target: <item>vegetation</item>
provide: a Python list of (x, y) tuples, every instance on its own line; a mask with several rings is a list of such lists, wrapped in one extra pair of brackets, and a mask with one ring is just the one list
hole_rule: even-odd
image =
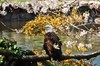
[[(64, 17), (61, 18), (60, 16), (58, 16), (56, 17), (56, 16), (49, 16), (49, 15), (44, 15), (42, 16), (42, 15), (38, 15), (38, 17), (35, 20), (30, 21), (24, 26), (24, 32), (25, 34), (29, 34), (29, 35), (35, 34), (36, 35), (36, 34), (44, 34), (45, 32), (46, 25), (52, 25), (55, 29), (59, 29), (59, 27), (64, 26), (68, 23), (65, 22), (65, 20), (61, 19), (64, 18)], [(64, 15), (63, 16), (64, 16)]]
[[(22, 51), (21, 47), (17, 47), (16, 45), (16, 41), (11, 40), (4, 38), (5, 39), (0, 39), (0, 50), (7, 50), (8, 52), (8, 50), (12, 52), (14, 55), (15, 56), (21, 56), (22, 55)], [(0, 65), (2, 63), (6, 63), (7, 61), (11, 61), (13, 59), (13, 55), (11, 56), (6, 57), (8, 56), (4, 56), (0, 55), (1, 56), (0, 59)]]
[[(62, 46), (64, 46), (63, 53), (68, 55), (71, 55), (75, 53), (71, 52), (74, 50), (75, 51), (79, 54), (82, 54), (86, 52), (91, 49), (92, 49), (92, 44), (94, 44), (97, 42), (92, 42), (95, 40), (91, 38), (94, 38), (97, 34), (98, 36), (96, 37), (100, 37), (100, 33), (95, 31), (96, 30), (91, 29), (88, 31), (83, 30), (79, 30), (79, 32), (73, 33), (74, 32), (69, 30), (71, 25), (76, 24), (74, 23), (79, 23), (84, 22), (83, 17), (82, 15), (78, 14), (75, 8), (75, 6), (72, 11), (72, 14), (70, 16), (66, 16), (66, 15), (61, 13), (57, 10), (56, 10), (53, 12), (51, 11), (44, 14), (43, 13), (39, 13), (35, 19), (27, 22), (23, 28), (24, 34), (28, 35), (41, 35), (38, 38), (42, 35), (43, 35), (45, 34), (46, 27), (47, 25), (51, 25), (56, 33), (58, 33), (58, 35), (63, 35), (64, 37), (60, 36), (60, 38), (64, 38), (60, 40), (62, 40), (64, 45)], [(13, 56), (10, 56), (6, 57), (2, 55), (0, 56), (0, 60), (1, 64), (4, 63), (13, 59), (13, 57), (15, 56), (19, 57), (17, 56), (22, 56), (24, 51), (21, 47), (17, 47), (16, 42), (16, 41), (9, 40), (5, 38), (4, 39), (0, 39), (0, 50), (8, 50), (10, 51), (15, 55)], [(66, 60), (60, 61), (62, 62), (58, 65), (65, 66), (90, 66), (91, 64), (92, 63), (87, 63), (85, 59), (84, 61), (83, 59), (79, 61), (80, 60), (71, 59), (70, 60)], [(46, 53), (42, 50), (43, 51), (37, 51), (33, 49), (32, 51), (37, 55), (40, 55)], [(54, 61), (47, 61), (49, 62), (48, 65), (50, 62), (50, 66), (54, 66)], [(37, 65), (41, 66), (46, 64), (38, 62), (40, 63)], [(44, 42), (43, 41), (43, 36), (42, 37), (42, 39), (40, 39), (40, 43)], [(20, 0), (21, 1), (19, 2), (23, 2), (27, 0)], [(37, 39), (32, 41), (34, 41), (34, 42), (39, 40)], [(69, 37), (66, 40), (65, 37)], [(5, 0), (0, 0), (2, 2)], [(76, 28), (78, 27), (74, 25)], [(88, 36), (86, 35), (91, 34)], [(37, 36), (33, 37), (35, 38)], [(18, 1), (19, 1), (19, 0), (16, 0)], [(70, 40), (69, 38), (70, 36)]]
[[(83, 22), (83, 19), (82, 18), (83, 16), (78, 14), (76, 11), (76, 9), (74, 7), (72, 11), (72, 14), (70, 16), (67, 16), (59, 12), (57, 10), (54, 11), (54, 14), (52, 14), (52, 12), (50, 12), (50, 14), (48, 12), (47, 15), (39, 14), (36, 18), (35, 20), (31, 20), (31, 21), (27, 22), (23, 28), (25, 34), (29, 35), (45, 34), (45, 30), (46, 30), (46, 25), (50, 25), (53, 26), (53, 27), (57, 32), (65, 32), (66, 31), (66, 27), (70, 26), (70, 24), (68, 23)], [(50, 15), (51, 13), (52, 15)]]

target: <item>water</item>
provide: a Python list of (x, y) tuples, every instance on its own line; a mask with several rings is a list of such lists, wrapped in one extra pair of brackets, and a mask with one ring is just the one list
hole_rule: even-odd
[(93, 66), (96, 65), (96, 66), (100, 66), (100, 55), (98, 56), (97, 56), (93, 62)]
[[(25, 48), (25, 50), (29, 49), (32, 50), (33, 48), (42, 49), (43, 41), (43, 36), (29, 36), (25, 35), (22, 33), (11, 32), (6, 30), (5, 31), (1, 31), (0, 34), (0, 38), (3, 38), (4, 37), (8, 39), (15, 39), (13, 40), (17, 41), (18, 46), (22, 46), (20, 47)], [(38, 47), (40, 48), (37, 48)]]
[[(11, 38), (15, 40), (16, 42), (17, 40), (17, 46), (19, 46), (23, 48), (25, 50), (30, 50), (34, 49), (40, 51), (43, 49), (42, 45), (43, 47), (43, 39), (44, 41), (43, 36), (39, 35), (40, 36), (32, 36), (30, 37), (25, 35), (21, 33), (17, 33), (8, 31), (4, 30), (6, 31), (1, 31), (0, 34), (0, 38), (7, 37), (5, 38), (11, 39)], [(94, 61), (92, 63), (93, 66), (96, 66), (94, 65), (99, 66), (100, 66), (100, 55), (98, 56), (95, 58), (94, 57)], [(94, 46), (92, 50), (88, 50), (90, 51), (85, 53), (90, 53), (94, 51), (96, 51), (100, 49), (99, 45), (100, 47), (100, 45), (98, 42), (95, 46), (95, 48)], [(96, 41), (97, 39), (100, 40), (100, 38), (95, 38)], [(75, 51), (74, 53), (76, 54)]]

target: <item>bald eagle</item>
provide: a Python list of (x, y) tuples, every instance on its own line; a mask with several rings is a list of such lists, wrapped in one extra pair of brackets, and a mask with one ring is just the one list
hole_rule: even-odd
[(62, 53), (61, 48), (62, 44), (58, 36), (53, 32), (47, 32), (44, 36), (44, 43), (43, 47), (46, 52), (47, 55), (51, 58), (53, 58), (53, 60), (60, 60), (60, 58), (62, 55)]

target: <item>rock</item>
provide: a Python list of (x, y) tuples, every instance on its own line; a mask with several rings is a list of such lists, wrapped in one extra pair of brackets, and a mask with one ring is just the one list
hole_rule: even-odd
[(96, 18), (95, 21), (96, 24), (100, 24), (100, 18)]

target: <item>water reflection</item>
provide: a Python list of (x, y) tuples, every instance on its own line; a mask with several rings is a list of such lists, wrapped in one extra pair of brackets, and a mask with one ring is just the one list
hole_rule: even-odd
[[(18, 46), (20, 46), (24, 48), (27, 47), (26, 50), (28, 49), (32, 50), (31, 49), (35, 48), (36, 49), (42, 49), (43, 42), (43, 38), (42, 40), (43, 36), (39, 37), (40, 36), (35, 37), (33, 36), (29, 36), (25, 35), (22, 33), (11, 32), (7, 30), (3, 30), (5, 31), (1, 31), (0, 34), (0, 38), (4, 38), (4, 37), (8, 39), (15, 39), (13, 40), (17, 41)], [(41, 37), (42, 37), (42, 38), (41, 39)], [(38, 47), (39, 48), (37, 48), (37, 47)]]
[(93, 66), (100, 66), (100, 55), (98, 56), (97, 56), (93, 62)]

